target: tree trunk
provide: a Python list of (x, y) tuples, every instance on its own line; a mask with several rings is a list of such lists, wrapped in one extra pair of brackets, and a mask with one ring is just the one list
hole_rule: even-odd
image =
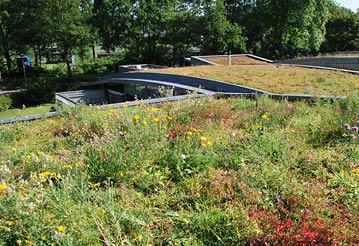
[(35, 61), (35, 65), (37, 68), (38, 64), (38, 53), (36, 47), (36, 46), (33, 47)]
[(67, 74), (68, 78), (71, 78), (71, 53), (68, 49), (65, 49), (65, 57), (67, 69)]
[(6, 61), (8, 72), (10, 72), (12, 67), (11, 61), (10, 52), (6, 47), (3, 47), (4, 51), (4, 54)]
[(42, 63), (42, 53), (41, 46), (40, 46), (38, 54), (39, 58), (39, 66), (41, 69)]
[(70, 56), (67, 55), (66, 63), (67, 67), (67, 74), (68, 78), (71, 78), (71, 63), (68, 57)]
[(96, 59), (97, 57), (96, 45), (96, 41), (94, 41), (92, 47), (93, 59)]

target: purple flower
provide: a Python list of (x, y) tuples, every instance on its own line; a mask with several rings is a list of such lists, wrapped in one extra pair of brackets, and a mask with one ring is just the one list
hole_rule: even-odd
[(351, 130), (351, 127), (348, 123), (344, 125), (344, 128), (347, 130)]
[(359, 130), (359, 128), (357, 127), (353, 127), (352, 126), (351, 131), (356, 132), (358, 132)]
[(124, 133), (121, 131), (119, 131), (119, 133), (118, 131), (116, 135), (120, 137), (120, 136), (124, 136)]

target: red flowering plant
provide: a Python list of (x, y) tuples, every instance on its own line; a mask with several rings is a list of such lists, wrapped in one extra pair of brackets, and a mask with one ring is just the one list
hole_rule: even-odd
[(254, 221), (260, 229), (256, 236), (250, 236), (243, 238), (251, 245), (325, 245), (335, 245), (333, 234), (323, 220), (319, 219), (310, 209), (305, 209), (297, 219), (293, 219), (287, 214), (281, 215), (262, 209), (254, 209), (249, 212), (249, 219)]

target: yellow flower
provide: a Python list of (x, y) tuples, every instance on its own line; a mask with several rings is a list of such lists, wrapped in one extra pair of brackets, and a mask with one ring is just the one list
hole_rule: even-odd
[(67, 228), (64, 226), (58, 226), (57, 229), (58, 232), (61, 233), (65, 233), (65, 232)]
[(0, 191), (5, 190), (9, 187), (8, 186), (4, 184), (0, 184)]
[(47, 171), (43, 172), (38, 175), (41, 177), (49, 177), (51, 174), (51, 172)]
[[(38, 175), (42, 178), (51, 178), (58, 179), (62, 176), (58, 173), (52, 172), (46, 171), (41, 173)], [(43, 179), (40, 181), (43, 182)], [(45, 181), (46, 183), (46, 180)]]
[(148, 123), (145, 119), (143, 122), (143, 125), (147, 126), (148, 124)]
[(265, 120), (269, 120), (269, 116), (267, 114), (263, 114), (261, 117), (261, 119)]
[(142, 241), (143, 238), (142, 235), (140, 235), (136, 237), (135, 236), (134, 241)]
[(173, 120), (173, 118), (167, 115), (166, 114), (166, 118), (169, 120)]
[(147, 110), (150, 112), (157, 112), (162, 110), (159, 108), (148, 108)]
[(111, 108), (109, 112), (111, 113), (109, 114), (113, 114), (115, 111), (115, 110)]
[(201, 136), (200, 139), (202, 141), (208, 141), (208, 138), (207, 138), (203, 136)]
[(25, 240), (25, 244), (28, 245), (34, 245), (32, 241), (30, 240)]
[(15, 224), (15, 222), (13, 221), (6, 221), (6, 225), (11, 226)]
[(17, 151), (17, 150), (14, 146), (12, 149), (13, 154), (14, 153), (18, 152)]
[(161, 119), (157, 117), (155, 117), (154, 119), (153, 117), (153, 122), (157, 122), (156, 123), (160, 121)]
[(16, 239), (16, 244), (21, 245), (22, 241), (23, 240), (18, 239), (17, 241)]
[(204, 148), (208, 146), (214, 145), (213, 144), (213, 143), (209, 138), (202, 136), (200, 138), (201, 142), (201, 146)]
[(140, 118), (140, 115), (136, 114), (136, 116), (135, 114), (133, 118), (137, 121), (140, 120), (141, 116)]

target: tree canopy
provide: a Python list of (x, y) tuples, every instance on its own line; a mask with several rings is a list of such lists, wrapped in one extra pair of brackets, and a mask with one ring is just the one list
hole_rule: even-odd
[(195, 53), (206, 54), (222, 54), (229, 51), (233, 53), (250, 52), (272, 58), (291, 57), (302, 54), (314, 54), (321, 51), (359, 50), (359, 14), (338, 6), (331, 0), (159, 0), (10, 0), (0, 0), (0, 63), (4, 62), (9, 72), (13, 67), (14, 57), (22, 53), (32, 52), (37, 65), (41, 64), (41, 57), (52, 51), (60, 52), (70, 67), (70, 57), (73, 52), (88, 49), (99, 44), (107, 51), (116, 50), (122, 53), (128, 62), (146, 62), (171, 65), (182, 65), (184, 57)]

